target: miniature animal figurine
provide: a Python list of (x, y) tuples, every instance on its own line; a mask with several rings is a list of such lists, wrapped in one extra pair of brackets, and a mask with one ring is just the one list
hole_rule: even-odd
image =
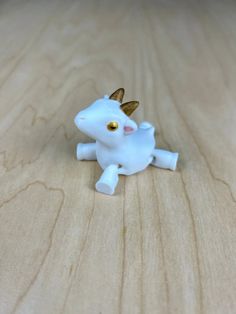
[(149, 165), (172, 170), (176, 169), (178, 154), (155, 148), (154, 127), (148, 122), (141, 122), (138, 127), (136, 122), (129, 117), (140, 104), (136, 101), (130, 101), (122, 104), (124, 93), (124, 89), (120, 88), (110, 95), (110, 97), (106, 95), (102, 98), (95, 101), (88, 107), (77, 114), (74, 121), (77, 127), (84, 133), (96, 141), (93, 143), (78, 143), (76, 150), (77, 160), (97, 160), (99, 164), (104, 171), (96, 184), (97, 191), (111, 195), (113, 194), (117, 185), (119, 175), (130, 175), (143, 170)]

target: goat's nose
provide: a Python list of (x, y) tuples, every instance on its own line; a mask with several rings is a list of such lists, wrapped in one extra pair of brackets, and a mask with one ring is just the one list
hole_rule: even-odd
[(85, 115), (81, 113), (78, 113), (75, 118), (75, 121), (79, 121), (78, 122), (82, 120), (85, 120)]
[(85, 114), (84, 110), (80, 112), (77, 114), (78, 119), (83, 120), (86, 118), (86, 112)]
[(79, 128), (85, 123), (84, 120), (86, 120), (86, 116), (87, 116), (86, 112), (82, 111), (78, 113), (75, 118), (74, 121), (77, 127)]

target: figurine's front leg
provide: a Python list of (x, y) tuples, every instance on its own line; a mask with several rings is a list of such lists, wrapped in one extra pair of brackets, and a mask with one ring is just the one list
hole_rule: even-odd
[(96, 143), (88, 143), (84, 144), (82, 143), (78, 143), (76, 149), (76, 155), (78, 160), (95, 160), (97, 159), (96, 154)]
[(174, 170), (172, 171), (176, 170), (177, 163), (179, 154), (159, 149), (154, 149), (153, 154), (153, 159), (151, 164), (157, 167), (167, 169)]
[(112, 195), (114, 192), (117, 185), (119, 179), (118, 176), (118, 172), (119, 166), (117, 165), (109, 165), (104, 171), (99, 180), (96, 184), (96, 190), (102, 193)]

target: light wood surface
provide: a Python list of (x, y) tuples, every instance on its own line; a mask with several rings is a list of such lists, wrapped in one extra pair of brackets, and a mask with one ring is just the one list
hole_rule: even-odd
[[(0, 314), (134, 314), (138, 313), (153, 314), (236, 314), (236, 3), (232, 1), (103, 1), (0, 1), (0, 170)], [(115, 196), (111, 197), (96, 193), (93, 187), (101, 172), (96, 162), (80, 162), (75, 160), (75, 145), (88, 139), (76, 129), (72, 119), (79, 110), (101, 96), (112, 92), (119, 87), (126, 87), (126, 100), (140, 100), (140, 107), (134, 116), (138, 121), (147, 120), (156, 125), (159, 147), (180, 152), (180, 160), (177, 171), (173, 172), (150, 167), (144, 172), (128, 177), (121, 177)]]

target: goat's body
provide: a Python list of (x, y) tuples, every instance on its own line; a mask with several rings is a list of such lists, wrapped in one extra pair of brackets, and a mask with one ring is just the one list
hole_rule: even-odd
[(154, 128), (151, 124), (144, 122), (146, 123), (141, 124), (137, 131), (130, 135), (125, 137), (123, 143), (117, 147), (109, 147), (98, 141), (96, 143), (96, 152), (97, 160), (100, 166), (104, 169), (111, 165), (119, 165), (119, 174), (128, 175), (144, 170), (153, 160), (153, 152), (155, 147)]

